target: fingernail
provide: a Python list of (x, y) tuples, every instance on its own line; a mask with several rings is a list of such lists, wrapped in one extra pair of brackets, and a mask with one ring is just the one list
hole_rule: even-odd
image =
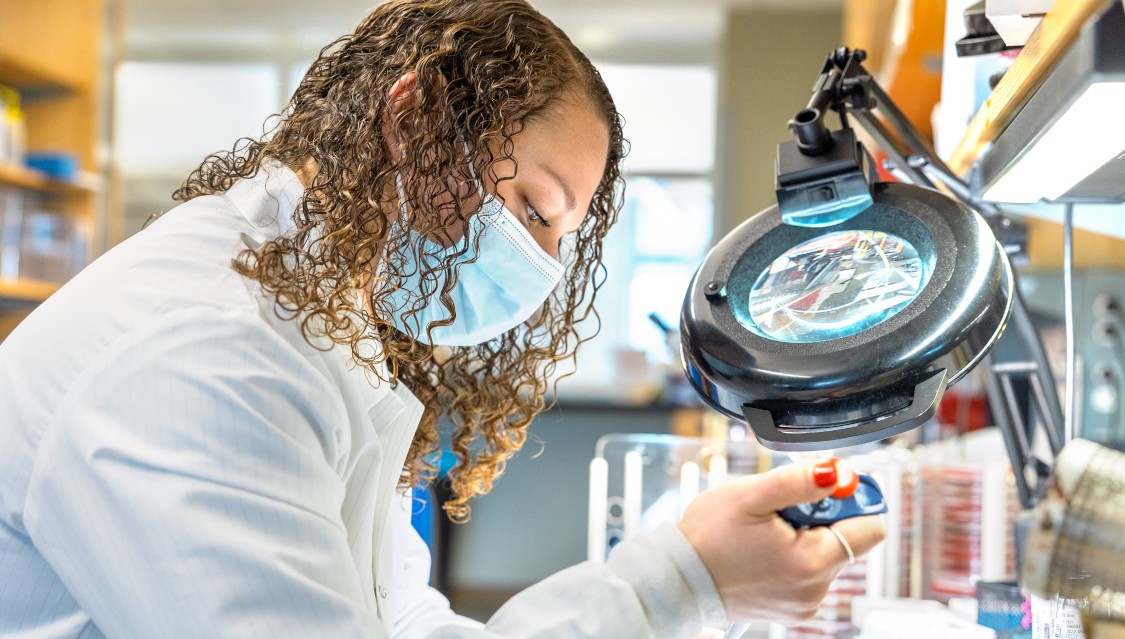
[(838, 476), (836, 465), (837, 460), (831, 459), (816, 464), (813, 468), (813, 475), (814, 481), (818, 487), (825, 488), (836, 485)]
[(838, 469), (838, 481), (836, 490), (832, 493), (832, 497), (839, 499), (850, 497), (858, 489), (859, 479), (858, 474), (854, 471), (845, 465)]

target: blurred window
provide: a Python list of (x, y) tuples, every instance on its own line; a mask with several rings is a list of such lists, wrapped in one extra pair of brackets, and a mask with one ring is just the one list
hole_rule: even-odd
[(599, 68), (625, 121), (625, 135), (632, 149), (625, 163), (626, 195), (618, 224), (607, 239), (604, 257), (609, 276), (597, 299), (602, 323), (600, 336), (583, 346), (576, 377), (560, 384), (561, 396), (612, 401), (645, 399), (649, 391), (642, 387), (660, 383), (659, 365), (678, 366), (678, 353), (673, 352), (664, 333), (648, 317), (653, 312), (674, 331), (678, 327), (680, 310), (689, 282), (711, 243), (714, 213), (712, 172), (715, 154), (716, 107), (716, 71), (709, 65), (619, 65), (605, 64)]
[(618, 109), (626, 118), (626, 136), (633, 144), (625, 165), (630, 173), (671, 172), (708, 173), (714, 162), (716, 91), (716, 75), (713, 67), (701, 65), (623, 65), (605, 64), (598, 67), (612, 94)]
[(231, 147), (239, 137), (260, 137), (266, 118), (280, 109), (279, 88), (281, 78), (278, 68), (271, 64), (150, 62), (125, 62), (120, 66), (117, 77), (116, 150), (119, 166), (127, 175), (168, 174), (182, 179), (208, 154)]

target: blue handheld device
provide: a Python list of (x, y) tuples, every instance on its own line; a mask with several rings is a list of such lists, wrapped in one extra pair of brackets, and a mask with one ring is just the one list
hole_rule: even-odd
[(823, 526), (848, 518), (886, 513), (887, 509), (881, 490), (873, 478), (864, 474), (859, 474), (856, 490), (851, 496), (840, 499), (829, 497), (817, 502), (800, 504), (780, 510), (779, 515), (796, 528)]

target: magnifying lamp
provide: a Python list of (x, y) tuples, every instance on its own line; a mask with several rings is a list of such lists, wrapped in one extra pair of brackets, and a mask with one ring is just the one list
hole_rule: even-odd
[[(861, 66), (864, 52), (839, 49), (829, 56), (814, 87), (812, 100), (789, 123), (796, 139), (778, 146), (776, 204), (752, 217), (721, 240), (698, 269), (685, 298), (681, 319), (683, 366), (694, 387), (713, 409), (747, 422), (764, 446), (779, 451), (824, 450), (880, 440), (914, 428), (932, 417), (945, 389), (978, 364), (1001, 334), (1010, 317), (1015, 297), (1012, 271), (1005, 252), (985, 218), (970, 205), (935, 188), (941, 184), (952, 193), (961, 186)], [(870, 157), (849, 126), (848, 113), (860, 121), (913, 184), (876, 182)], [(904, 139), (897, 139), (870, 111), (877, 106)], [(841, 130), (828, 131), (824, 117), (830, 109), (840, 114)], [(939, 173), (939, 185), (928, 178)]]

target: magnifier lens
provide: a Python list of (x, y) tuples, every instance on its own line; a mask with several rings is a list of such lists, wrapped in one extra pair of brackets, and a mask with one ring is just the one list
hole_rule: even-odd
[(865, 230), (850, 230), (828, 233), (795, 246), (773, 261), (758, 278), (749, 295), (750, 321), (740, 320), (746, 328), (764, 337), (788, 343), (813, 343), (846, 337), (875, 326), (899, 312), (920, 294), (932, 269), (923, 261), (915, 247), (902, 238), (881, 232)]

